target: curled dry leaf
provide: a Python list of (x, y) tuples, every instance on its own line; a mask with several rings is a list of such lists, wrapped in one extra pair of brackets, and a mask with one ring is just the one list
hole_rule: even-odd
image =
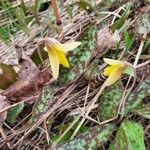
[(117, 29), (113, 34), (112, 31), (108, 28), (110, 27), (106, 27), (98, 31), (97, 36), (97, 51), (100, 53), (106, 52), (106, 48), (107, 49), (114, 47), (120, 40), (119, 33), (118, 34)]
[[(0, 93), (0, 110), (4, 108), (9, 106), (10, 105), (5, 96), (2, 96)], [(7, 111), (2, 112), (4, 113), (0, 113), (0, 126), (2, 126), (5, 119), (6, 119), (7, 115)]]
[(17, 82), (16, 82), (4, 91), (3, 90), (2, 95), (7, 97), (8, 98), (12, 101), (17, 101), (28, 100), (26, 99), (30, 100), (30, 102), (34, 100), (34, 101), (38, 99), (41, 93), (42, 87), (48, 82), (52, 79), (52, 77), (48, 69), (41, 71), (39, 69), (33, 62), (30, 58), (30, 57), (25, 54), (21, 49), (19, 52), (19, 61), (21, 66), (21, 70), (19, 71), (18, 76), (19, 78)]

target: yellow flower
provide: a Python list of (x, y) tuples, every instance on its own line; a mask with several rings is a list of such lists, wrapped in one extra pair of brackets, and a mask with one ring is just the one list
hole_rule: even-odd
[(56, 39), (50, 38), (47, 38), (43, 39), (45, 43), (45, 45), (44, 49), (48, 54), (50, 62), (50, 64), (52, 72), (54, 79), (57, 79), (59, 75), (59, 65), (62, 64), (63, 66), (68, 68), (70, 66), (68, 61), (65, 55), (65, 53), (71, 50), (72, 50), (77, 47), (82, 43), (80, 42), (73, 42), (62, 44), (58, 41)]
[(104, 58), (104, 61), (111, 66), (106, 67), (104, 70), (103, 74), (106, 76), (108, 76), (107, 80), (105, 81), (105, 85), (108, 86), (112, 85), (113, 84), (120, 78), (123, 73), (126, 73), (126, 70), (129, 65), (131, 68), (131, 64), (130, 63), (117, 60), (110, 59), (106, 58)]

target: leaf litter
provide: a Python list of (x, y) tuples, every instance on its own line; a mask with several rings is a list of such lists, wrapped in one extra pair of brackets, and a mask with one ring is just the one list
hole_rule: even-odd
[[(145, 1), (122, 2), (118, 1), (104, 3), (100, 1), (92, 2), (82, 0), (81, 2), (75, 3), (68, 1), (57, 3), (62, 23), (58, 26), (54, 23), (55, 19), (49, 20), (47, 13), (53, 11), (48, 8), (42, 12), (38, 12), (39, 8), (51, 3), (39, 3), (37, 8), (33, 11), (27, 9), (31, 4), (25, 2), (15, 5), (21, 13), (16, 19), (22, 17), (25, 21), (20, 23), (20, 31), (9, 37), (4, 31), (5, 36), (0, 44), (3, 50), (0, 54), (0, 60), (6, 67), (8, 71), (5, 76), (12, 75), (5, 79), (6, 85), (1, 92), (1, 106), (0, 110), (1, 136), (2, 134), (0, 148), (6, 148), (13, 149), (17, 147), (21, 149), (47, 149), (51, 148), (62, 149), (95, 149), (99, 148), (108, 149), (117, 149), (118, 147), (126, 149), (126, 147), (133, 149), (137, 146), (144, 150), (144, 139), (146, 149), (150, 148), (149, 139), (149, 125), (148, 102), (143, 105), (143, 101), (149, 97), (150, 89), (150, 78), (149, 48), (148, 44), (149, 36), (149, 26), (148, 22), (149, 2)], [(49, 61), (44, 58), (42, 52), (44, 48), (40, 41), (46, 37), (54, 38), (63, 43), (74, 41), (80, 41), (81, 45), (67, 55), (70, 64), (70, 68), (65, 68), (61, 66), (60, 74), (57, 80), (53, 78), (52, 70), (49, 66)], [(129, 75), (120, 75), (118, 82), (106, 87), (107, 78), (103, 73), (107, 64), (104, 63), (103, 58), (108, 58), (118, 60), (132, 64), (136, 72), (133, 80), (133, 71), (129, 70), (125, 73)], [(66, 7), (70, 7), (70, 11), (73, 13), (69, 18)], [(30, 22), (27, 18), (29, 11), (33, 12), (32, 13)], [(33, 52), (37, 54), (33, 61), (31, 56)], [(37, 66), (34, 62), (35, 58), (40, 60)], [(135, 139), (135, 135), (138, 135), (138, 139), (133, 145), (132, 143)], [(6, 73), (2, 67), (0, 75)], [(6, 10), (1, 12), (3, 17)], [(10, 39), (9, 44), (5, 45), (9, 42), (4, 39)], [(28, 33), (23, 29), (28, 29)], [(136, 16), (137, 12), (142, 12), (140, 13)], [(134, 35), (130, 33), (138, 33)], [(12, 18), (7, 17), (8, 20)]]

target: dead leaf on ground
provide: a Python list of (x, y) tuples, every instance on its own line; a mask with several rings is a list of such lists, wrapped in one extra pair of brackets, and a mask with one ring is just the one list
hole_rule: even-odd
[(19, 78), (17, 82), (16, 82), (4, 91), (3, 90), (2, 95), (7, 97), (8, 98), (12, 101), (21, 101), (29, 99), (31, 103), (31, 100), (34, 101), (38, 99), (41, 94), (42, 88), (44, 85), (52, 79), (51, 73), (50, 73), (49, 69), (44, 69), (46, 70), (40, 71), (39, 69), (33, 62), (30, 58), (30, 57), (26, 55), (20, 47), (18, 48), (19, 60), (21, 66), (21, 70), (19, 71), (18, 76)]
[(109, 27), (106, 27), (98, 31), (97, 36), (97, 51), (100, 53), (106, 52), (106, 48), (107, 49), (114, 47), (120, 40), (119, 34), (116, 30), (113, 34)]

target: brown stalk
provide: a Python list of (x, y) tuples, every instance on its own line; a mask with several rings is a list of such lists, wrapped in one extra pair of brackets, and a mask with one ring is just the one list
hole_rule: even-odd
[(57, 4), (56, 5), (56, 0), (51, 0), (51, 2), (54, 13), (56, 19), (56, 23), (57, 25), (61, 25), (61, 21), (60, 18), (58, 11)]

